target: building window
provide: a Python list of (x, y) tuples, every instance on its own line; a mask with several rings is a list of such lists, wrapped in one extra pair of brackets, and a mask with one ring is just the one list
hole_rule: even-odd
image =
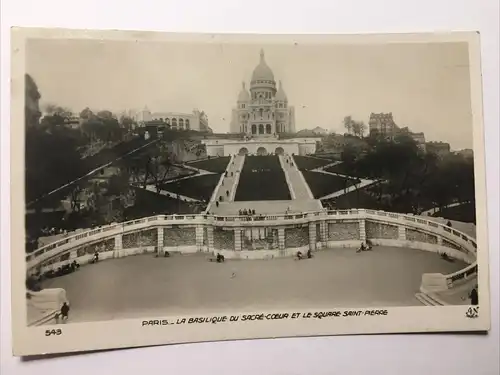
[(272, 125), (268, 124), (266, 126), (266, 132), (267, 134), (271, 134), (271, 126)]
[(187, 119), (185, 121), (185, 126), (187, 130), (190, 130), (190, 121), (191, 120)]
[(172, 127), (177, 128), (177, 120), (178, 119), (174, 118), (172, 120)]
[(165, 120), (167, 125), (170, 125), (170, 118), (166, 118)]
[(181, 117), (181, 119), (179, 119), (179, 127), (180, 129), (184, 129), (184, 121)]
[(257, 130), (256, 126), (254, 123), (251, 128), (252, 130), (252, 134), (256, 134)]

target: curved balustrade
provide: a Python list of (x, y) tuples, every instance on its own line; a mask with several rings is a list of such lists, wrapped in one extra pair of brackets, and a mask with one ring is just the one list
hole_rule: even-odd
[[(158, 240), (147, 244), (151, 249), (164, 248), (164, 232), (173, 227), (185, 227), (194, 228), (199, 251), (207, 251), (222, 250), (235, 253), (242, 250), (240, 231), (250, 228), (261, 227), (274, 227), (279, 231), (280, 244), (278, 253), (286, 254), (284, 235), (285, 228), (309, 226), (309, 242), (312, 249), (328, 247), (328, 225), (335, 222), (357, 223), (359, 230), (352, 232), (356, 233), (346, 246), (351, 246), (367, 239), (366, 222), (371, 226), (375, 223), (382, 227), (387, 226), (397, 227), (399, 238), (394, 240), (380, 235), (378, 242), (382, 244), (392, 244), (396, 246), (407, 246), (410, 242), (433, 248), (435, 252), (446, 251), (453, 257), (458, 257), (471, 265), (459, 271), (448, 275), (440, 275), (440, 285), (446, 284), (448, 288), (477, 274), (476, 252), (477, 246), (475, 239), (455, 229), (439, 223), (416, 216), (380, 211), (359, 209), (333, 211), (326, 210), (296, 214), (285, 214), (246, 216), (182, 215), (160, 215), (96, 228), (69, 236), (44, 246), (26, 256), (27, 268), (28, 272), (61, 258), (65, 254), (83, 247), (114, 238), (118, 243), (117, 250), (121, 249), (122, 235), (158, 228)], [(217, 246), (214, 247), (214, 230), (217, 226), (226, 230), (234, 230), (234, 248), (222, 249), (231, 246), (217, 238)], [(422, 236), (411, 235), (407, 239), (408, 233), (421, 232)], [(327, 229), (316, 230), (317, 225)], [(346, 240), (341, 235), (340, 240)], [(418, 240), (422, 238), (429, 240)]]

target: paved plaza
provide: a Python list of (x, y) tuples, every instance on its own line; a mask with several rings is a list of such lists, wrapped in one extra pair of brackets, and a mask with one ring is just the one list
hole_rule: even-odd
[(206, 254), (178, 255), (168, 258), (156, 258), (152, 255), (141, 255), (106, 261), (83, 267), (73, 274), (46, 281), (44, 287), (51, 288), (64, 288), (71, 303), (70, 321), (75, 322), (200, 313), (286, 309), (340, 308), (382, 306), (422, 306), (414, 296), (419, 290), (422, 274), (437, 272), (447, 274), (465, 267), (463, 262), (447, 262), (434, 253), (404, 248), (376, 247), (373, 252), (357, 254), (353, 249), (330, 249), (318, 252), (313, 259), (300, 261), (286, 258), (272, 260), (232, 261), (221, 264), (209, 262)]

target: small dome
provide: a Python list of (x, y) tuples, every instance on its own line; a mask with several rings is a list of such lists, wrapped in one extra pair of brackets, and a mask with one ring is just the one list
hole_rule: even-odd
[(266, 63), (265, 60), (264, 56), (264, 52), (265, 51), (261, 50), (260, 57), (260, 62), (254, 70), (252, 76), (252, 81), (259, 81), (257, 80), (266, 81), (274, 81), (274, 75), (272, 71)]
[(285, 102), (287, 101), (287, 97), (283, 89), (281, 81), (279, 81), (279, 88), (276, 94), (275, 99), (277, 101), (281, 101)]
[(239, 102), (246, 102), (250, 100), (250, 95), (248, 91), (245, 86), (245, 85), (244, 81), (242, 84), (242, 88), (239, 94), (238, 99)]

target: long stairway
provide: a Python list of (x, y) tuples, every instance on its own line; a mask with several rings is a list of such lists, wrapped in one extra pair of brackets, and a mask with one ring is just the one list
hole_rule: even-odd
[[(209, 205), (207, 209), (208, 212), (216, 214), (219, 210), (215, 202), (219, 200), (219, 197), (222, 197), (222, 202), (230, 202), (234, 201), (235, 196), (237, 187), (239, 182), (240, 172), (242, 170), (245, 158), (245, 155), (236, 155), (231, 158), (224, 174), (222, 174), (221, 178), (213, 194)], [(227, 172), (227, 178), (225, 175)]]
[(286, 154), (279, 156), (282, 167), (287, 177), (287, 181), (291, 186), (291, 190), (293, 190), (292, 198), (296, 200), (309, 200), (314, 199), (309, 187), (306, 182), (302, 174), (291, 156)]

